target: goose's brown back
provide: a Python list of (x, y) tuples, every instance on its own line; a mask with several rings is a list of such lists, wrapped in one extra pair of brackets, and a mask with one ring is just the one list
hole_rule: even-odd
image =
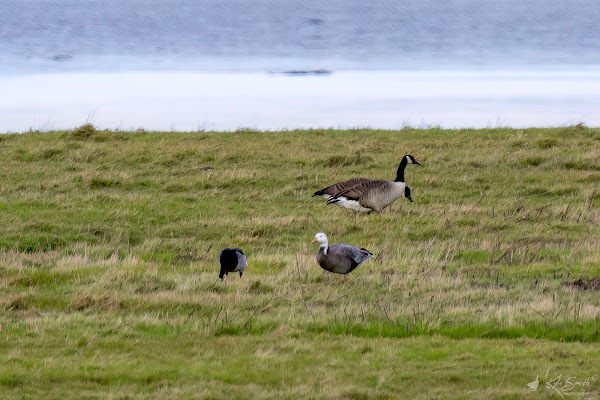
[(325, 196), (323, 195), (333, 196), (340, 192), (344, 191), (353, 187), (357, 185), (365, 183), (372, 180), (367, 178), (353, 178), (348, 180), (334, 184), (318, 191), (313, 194), (313, 196), (320, 196), (318, 195)]

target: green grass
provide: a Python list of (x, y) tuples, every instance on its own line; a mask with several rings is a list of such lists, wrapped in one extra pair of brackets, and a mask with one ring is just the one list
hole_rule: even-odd
[[(569, 283), (600, 277), (600, 129), (579, 126), (548, 129), (426, 130), (319, 130), (268, 132), (102, 132), (87, 124), (72, 131), (0, 135), (0, 393), (7, 398), (145, 398), (480, 399), (561, 398), (544, 384), (560, 374), (582, 379), (600, 374), (600, 292)], [(415, 203), (402, 199), (381, 214), (356, 215), (311, 196), (313, 192), (335, 182), (358, 176), (392, 179), (402, 155), (413, 154), (423, 167), (407, 166), (406, 175)], [(364, 246), (376, 255), (344, 281), (318, 268), (312, 237), (322, 230), (333, 241)], [(242, 278), (233, 274), (224, 282), (218, 281), (217, 253), (226, 246), (240, 246), (248, 255), (249, 267)], [(598, 398), (600, 383), (592, 381), (586, 398)], [(525, 385), (540, 376), (540, 389), (531, 392)]]

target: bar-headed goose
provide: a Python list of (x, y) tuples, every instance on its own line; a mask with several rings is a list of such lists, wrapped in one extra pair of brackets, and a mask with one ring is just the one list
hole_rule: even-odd
[[(365, 183), (374, 180), (366, 178), (353, 178), (348, 180), (334, 184), (318, 191), (314, 193), (312, 197), (317, 196), (321, 196), (327, 200), (331, 197), (343, 191), (351, 188), (357, 185)], [(421, 165), (412, 155), (405, 155), (402, 159), (398, 167), (395, 182), (404, 182), (404, 170), (408, 164), (412, 164)]]
[(221, 268), (220, 270), (219, 277), (222, 281), (229, 272), (239, 272), (241, 278), (245, 269), (248, 265), (246, 256), (242, 250), (238, 248), (225, 248), (220, 252), (219, 256), (219, 260)]
[(318, 242), (320, 247), (317, 256), (318, 264), (325, 270), (334, 273), (345, 275), (356, 269), (359, 265), (374, 255), (371, 252), (363, 248), (344, 244), (337, 244), (329, 246), (327, 236), (323, 233), (317, 233), (313, 242)]

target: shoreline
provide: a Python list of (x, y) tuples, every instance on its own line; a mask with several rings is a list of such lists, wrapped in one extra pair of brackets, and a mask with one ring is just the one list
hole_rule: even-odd
[(0, 132), (48, 131), (73, 128), (89, 122), (102, 129), (131, 130), (139, 129), (164, 131), (231, 130), (247, 127), (258, 130), (306, 129), (369, 127), (377, 129), (399, 129), (405, 126), (453, 128), (484, 128), (510, 126), (515, 128), (577, 125), (600, 126), (600, 73), (588, 71), (556, 71), (552, 72), (526, 71), (438, 71), (336, 72), (326, 75), (291, 76), (283, 74), (251, 73), (201, 73), (171, 72), (71, 73), (0, 77), (0, 86), (13, 95), (0, 100)]

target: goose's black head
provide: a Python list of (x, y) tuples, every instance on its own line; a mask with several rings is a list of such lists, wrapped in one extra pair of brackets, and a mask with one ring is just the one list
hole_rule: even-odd
[(413, 201), (411, 195), (411, 191), (409, 187), (407, 185), (405, 188), (404, 195), (412, 204)]
[(406, 167), (408, 164), (412, 164), (421, 165), (412, 155), (405, 155), (402, 159), (400, 164), (398, 167), (395, 182), (404, 182), (404, 171)]
[(415, 158), (411, 155), (406, 155), (405, 158), (406, 159), (408, 164), (411, 164), (422, 165), (418, 162), (417, 162)]

